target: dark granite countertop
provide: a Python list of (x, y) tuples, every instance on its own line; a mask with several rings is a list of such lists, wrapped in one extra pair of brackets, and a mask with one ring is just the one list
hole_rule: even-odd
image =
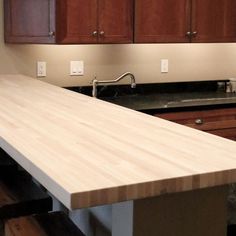
[[(223, 81), (209, 81), (187, 82), (152, 84), (138, 84), (135, 89), (131, 89), (129, 85), (123, 85), (101, 86), (98, 87), (98, 99), (100, 99), (135, 110), (146, 112), (151, 114), (153, 110), (164, 110), (178, 108), (193, 108), (205, 106), (229, 105), (236, 106), (236, 93), (225, 93), (227, 80)], [(91, 96), (92, 92), (92, 86), (88, 86), (86, 87), (78, 87), (68, 88), (68, 89)]]

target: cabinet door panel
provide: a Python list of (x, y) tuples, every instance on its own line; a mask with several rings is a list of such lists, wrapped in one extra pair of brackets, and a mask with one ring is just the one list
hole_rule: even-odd
[(197, 36), (193, 37), (192, 42), (232, 42), (236, 41), (236, 1), (234, 0), (193, 0), (192, 12), (193, 12), (192, 30), (197, 32)]
[(223, 137), (229, 139), (236, 141), (236, 128), (231, 127), (230, 129), (224, 129), (209, 131), (208, 132), (215, 135)]
[(189, 42), (189, 37), (186, 36), (186, 34), (190, 29), (190, 0), (136, 0), (135, 21), (135, 42), (141, 43), (145, 43), (147, 42), (151, 43), (158, 42)]
[(54, 35), (55, 29), (55, 0), (26, 0), (22, 1), (16, 0), (4, 0), (5, 20), (5, 41), (13, 43), (53, 43), (55, 40)]
[[(98, 19), (99, 23), (99, 42), (102, 43), (129, 43), (133, 42), (133, 0), (99, 0), (99, 15)], [(104, 34), (100, 34), (102, 31)]]
[(98, 0), (59, 0), (57, 7), (57, 37), (59, 43), (97, 43), (97, 35), (92, 33), (97, 32), (97, 22)]
[(159, 114), (155, 114), (154, 116), (181, 124), (186, 126), (204, 131), (223, 137), (234, 140), (236, 140), (236, 108), (226, 108), (224, 109), (203, 110), (197, 111), (190, 111), (174, 112)]

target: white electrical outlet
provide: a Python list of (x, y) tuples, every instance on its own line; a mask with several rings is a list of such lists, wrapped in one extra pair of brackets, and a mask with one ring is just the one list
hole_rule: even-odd
[(70, 64), (70, 75), (73, 76), (80, 76), (84, 75), (84, 62), (82, 61), (71, 61)]
[(46, 77), (46, 62), (42, 61), (38, 61), (37, 64), (37, 77)]
[(168, 73), (169, 71), (169, 60), (167, 59), (162, 59), (161, 62), (161, 73)]

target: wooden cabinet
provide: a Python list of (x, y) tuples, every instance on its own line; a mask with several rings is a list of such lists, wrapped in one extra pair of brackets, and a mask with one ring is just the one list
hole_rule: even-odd
[(57, 41), (61, 43), (97, 43), (97, 36), (92, 32), (97, 32), (97, 0), (59, 0), (57, 7)]
[(58, 42), (61, 43), (129, 43), (133, 42), (133, 0), (66, 0), (59, 0), (57, 8), (57, 28)]
[(197, 33), (192, 36), (192, 42), (236, 42), (236, 1), (234, 0), (192, 0), (192, 32)]
[(98, 41), (101, 43), (109, 43), (113, 42), (124, 43), (129, 43), (133, 42), (133, 0), (99, 0), (98, 21)]
[(224, 108), (226, 109), (203, 110), (200, 111), (174, 112), (159, 114), (155, 114), (155, 116), (175, 122), (184, 125), (210, 133), (223, 137), (234, 140), (236, 141), (236, 108)]
[(22, 1), (16, 0), (4, 0), (5, 24), (5, 41), (9, 43), (55, 43), (54, 31), (55, 33), (55, 21), (54, 16), (55, 8), (55, 4), (54, 0), (26, 0)]
[(152, 43), (157, 42), (164, 43), (173, 42), (171, 43), (186, 42), (232, 42), (236, 41), (236, 0), (157, 0), (136, 0), (135, 19), (135, 42), (140, 43)]
[(5, 0), (5, 42), (24, 43), (82, 43), (129, 43), (133, 42), (133, 0), (55, 0), (26, 0), (22, 1), (14, 0)]
[(4, 0), (5, 22), (5, 41), (8, 43), (49, 43), (68, 44), (121, 43), (133, 43), (133, 34), (135, 43), (175, 43), (198, 42), (236, 42), (236, 0), (126, 0), (26, 0), (22, 1), (16, 0)]
[(164, 43), (173, 42), (189, 42), (189, 37), (186, 36), (186, 32), (190, 30), (190, 0), (136, 0), (135, 11), (135, 42), (139, 43), (143, 43), (166, 42)]

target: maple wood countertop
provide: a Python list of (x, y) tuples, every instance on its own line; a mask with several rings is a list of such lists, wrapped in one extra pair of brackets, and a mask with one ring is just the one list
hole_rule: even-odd
[(226, 184), (236, 182), (236, 142), (228, 140), (138, 112), (70, 91), (21, 75), (0, 75), (0, 146), (7, 152), (36, 179), (66, 206), (71, 209), (75, 209), (155, 196), (166, 193), (178, 192)]

